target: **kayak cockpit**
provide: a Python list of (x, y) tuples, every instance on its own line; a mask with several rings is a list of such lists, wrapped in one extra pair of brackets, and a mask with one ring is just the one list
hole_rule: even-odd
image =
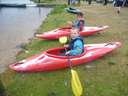
[[(52, 48), (54, 49), (50, 49), (46, 51), (46, 55), (50, 56), (51, 57), (60, 58), (64, 58), (64, 59), (68, 57), (63, 55), (62, 55), (65, 50), (65, 48)], [(80, 55), (76, 56), (70, 56), (70, 58), (78, 58), (86, 54), (86, 52), (84, 52)], [(68, 49), (67, 48), (67, 50), (68, 50)]]

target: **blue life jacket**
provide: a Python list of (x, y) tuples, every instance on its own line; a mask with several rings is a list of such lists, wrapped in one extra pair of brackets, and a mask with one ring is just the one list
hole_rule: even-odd
[[(73, 27), (80, 29), (80, 31), (81, 31), (84, 29), (80, 27), (84, 27), (84, 22), (85, 24), (84, 20), (77, 20), (73, 23)], [(81, 24), (82, 22), (82, 26)]]
[(83, 48), (81, 49), (83, 54), (84, 50), (84, 42), (82, 38), (80, 37), (76, 37), (78, 38), (72, 39), (71, 40), (69, 44), (69, 46), (70, 50), (74, 50), (74, 45), (77, 40), (80, 40), (82, 44), (82, 46), (79, 46)]

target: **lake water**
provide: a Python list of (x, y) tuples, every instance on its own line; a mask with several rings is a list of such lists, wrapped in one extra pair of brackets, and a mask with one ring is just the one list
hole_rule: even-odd
[[(28, 39), (33, 37), (33, 35), (36, 31), (37, 29), (45, 18), (46, 18), (48, 13), (53, 9), (51, 8), (46, 8), (32, 7), (29, 7), (25, 8), (0, 8), (0, 47), (1, 45), (0, 50), (0, 72), (2, 72), (7, 68), (9, 64), (15, 62), (15, 57), (16, 53), (21, 49), (19, 49), (16, 47), (20, 45), (20, 44), (28, 42)], [(10, 1), (12, 0), (8, 0)]]
[(0, 3), (6, 3), (13, 4), (17, 3), (20, 4), (18, 3), (23, 4), (27, 4), (34, 3), (32, 1), (28, 0), (0, 0)]

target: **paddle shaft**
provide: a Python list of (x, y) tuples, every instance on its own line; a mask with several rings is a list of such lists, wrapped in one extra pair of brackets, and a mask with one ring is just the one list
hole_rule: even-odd
[(70, 59), (70, 56), (68, 54), (67, 57), (68, 63), (70, 68), (72, 69), (72, 63)]
[[(68, 54), (69, 55), (65, 55), (67, 56), (67, 60), (70, 68), (72, 69), (72, 63), (70, 59), (70, 55)], [(67, 49), (65, 48), (66, 53), (67, 51)]]
[[(79, 80), (79, 78), (76, 71), (72, 69), (72, 63), (70, 59), (70, 55), (68, 53), (67, 57), (68, 63), (71, 70), (72, 79), (71, 80), (72, 90), (75, 96), (81, 96), (82, 92), (82, 88), (81, 84)], [(66, 53), (67, 51), (67, 49), (65, 48)]]

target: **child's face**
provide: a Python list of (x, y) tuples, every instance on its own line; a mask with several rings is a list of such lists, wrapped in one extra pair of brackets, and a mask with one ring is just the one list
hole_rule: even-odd
[(80, 36), (79, 35), (78, 31), (79, 33), (78, 29), (71, 29), (70, 37), (73, 38), (78, 37), (76, 36)]
[(77, 19), (79, 19), (84, 18), (82, 16), (78, 15), (77, 14)]

